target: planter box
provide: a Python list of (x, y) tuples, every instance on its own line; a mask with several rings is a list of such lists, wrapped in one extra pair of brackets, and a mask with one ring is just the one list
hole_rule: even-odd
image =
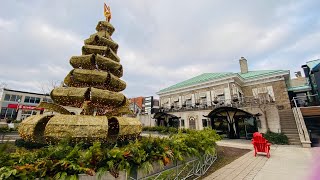
[[(119, 177), (117, 178), (114, 177), (108, 172), (101, 177), (101, 180), (127, 180), (127, 175), (126, 171), (120, 171), (119, 173)], [(96, 176), (91, 176), (84, 174), (80, 174), (79, 176), (79, 180), (96, 180), (99, 178)]]

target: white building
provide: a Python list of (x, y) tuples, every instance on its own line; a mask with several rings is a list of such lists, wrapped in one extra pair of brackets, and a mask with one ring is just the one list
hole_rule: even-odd
[(50, 98), (49, 94), (45, 94), (30, 92), (15, 90), (3, 88), (1, 91), (0, 98), (0, 119), (22, 120), (23, 120), (31, 115), (35, 115), (44, 109), (39, 108), (35, 107), (42, 101), (47, 102), (52, 102), (51, 98)]

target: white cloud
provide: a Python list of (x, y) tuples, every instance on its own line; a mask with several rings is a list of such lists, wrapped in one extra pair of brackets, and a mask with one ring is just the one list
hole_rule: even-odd
[(16, 26), (16, 24), (15, 20), (7, 20), (0, 17), (0, 31), (11, 31), (15, 30)]
[[(320, 35), (317, 31), (320, 27), (318, 7), (320, 6), (318, 1), (271, 0), (267, 1), (234, 1), (206, 0), (197, 2), (180, 0), (172, 1), (167, 0), (159, 1), (142, 0), (138, 1), (127, 0), (121, 1), (110, 1), (113, 16), (112, 23), (116, 29), (113, 38), (119, 45), (119, 55), (124, 68), (124, 78), (127, 82), (128, 86), (125, 92), (128, 96), (151, 95), (161, 89), (204, 72), (239, 71), (238, 59), (242, 56), (247, 57), (250, 70), (259, 69), (288, 69), (296, 71), (306, 61), (319, 56)], [(84, 39), (93, 33), (97, 21), (103, 19), (102, 7), (103, 1), (64, 1), (60, 0), (50, 3), (30, 0), (26, 3), (22, 1), (17, 3), (11, 2), (4, 2), (0, 8), (0, 42), (7, 43), (0, 43), (0, 78), (12, 83), (18, 88), (32, 88), (32, 83), (45, 80), (62, 80), (72, 68), (68, 61), (71, 56), (81, 54), (81, 48)], [(33, 75), (30, 80), (25, 74)], [(8, 9), (17, 9), (14, 12)]]

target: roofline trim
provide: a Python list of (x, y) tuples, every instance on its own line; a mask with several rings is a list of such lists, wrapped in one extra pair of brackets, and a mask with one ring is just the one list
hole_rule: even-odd
[[(284, 70), (288, 72), (283, 73), (283, 72), (262, 77), (258, 78), (255, 78), (247, 80), (241, 77), (238, 73), (234, 73), (231, 75), (224, 78), (220, 78), (209, 81), (203, 82), (204, 83), (195, 84), (191, 86), (187, 86), (180, 88), (174, 89), (167, 91), (160, 92), (161, 90), (156, 93), (158, 95), (170, 94), (171, 93), (175, 91), (179, 91), (190, 88), (203, 85), (210, 83), (214, 83), (216, 81), (221, 81), (226, 80), (232, 78), (236, 78), (236, 77), (241, 80), (242, 80), (244, 84), (249, 83), (263, 79), (270, 78), (281, 75), (290, 75), (290, 71), (288, 70)], [(201, 88), (203, 88), (202, 86)]]
[[(176, 91), (190, 91), (186, 89), (192, 88), (199, 89), (200, 88), (195, 88), (198, 86), (205, 85), (206, 85), (210, 83), (217, 83), (219, 85), (222, 83), (219, 81), (226, 81), (231, 78), (233, 77), (237, 77), (234, 75), (230, 76), (229, 76), (222, 79), (217, 79), (209, 81), (204, 82), (199, 84), (197, 84), (190, 86), (186, 86), (181, 88), (173, 89), (168, 91), (160, 92), (160, 91), (155, 94), (160, 95), (168, 94), (172, 93)], [(211, 87), (212, 85), (208, 86), (204, 87)], [(203, 87), (199, 87), (201, 88), (200, 89), (203, 88)], [(234, 79), (231, 80), (234, 81)]]
[(48, 96), (51, 94), (47, 93), (49, 94), (44, 94), (31, 92), (23, 91), (15, 90), (11, 89), (3, 88), (3, 91), (7, 91), (21, 93), (31, 94), (36, 95), (41, 95)]

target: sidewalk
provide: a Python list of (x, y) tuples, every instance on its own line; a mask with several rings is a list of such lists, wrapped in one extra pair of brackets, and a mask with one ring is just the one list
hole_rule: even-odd
[[(219, 179), (224, 179), (229, 180), (233, 179), (238, 180), (270, 180), (268, 179), (277, 180), (281, 180), (288, 179), (293, 180), (310, 179), (313, 168), (317, 162), (315, 161), (317, 154), (320, 159), (320, 148), (303, 148), (298, 146), (286, 145), (271, 145), (271, 156), (269, 159), (263, 155), (258, 155), (255, 158), (253, 151), (251, 151), (243, 156), (222, 168), (218, 170), (204, 179), (206, 180)], [(232, 140), (223, 140), (217, 143), (218, 145), (239, 148), (253, 149), (253, 148), (249, 141), (241, 140), (236, 141)], [(320, 178), (320, 171), (319, 176)]]

